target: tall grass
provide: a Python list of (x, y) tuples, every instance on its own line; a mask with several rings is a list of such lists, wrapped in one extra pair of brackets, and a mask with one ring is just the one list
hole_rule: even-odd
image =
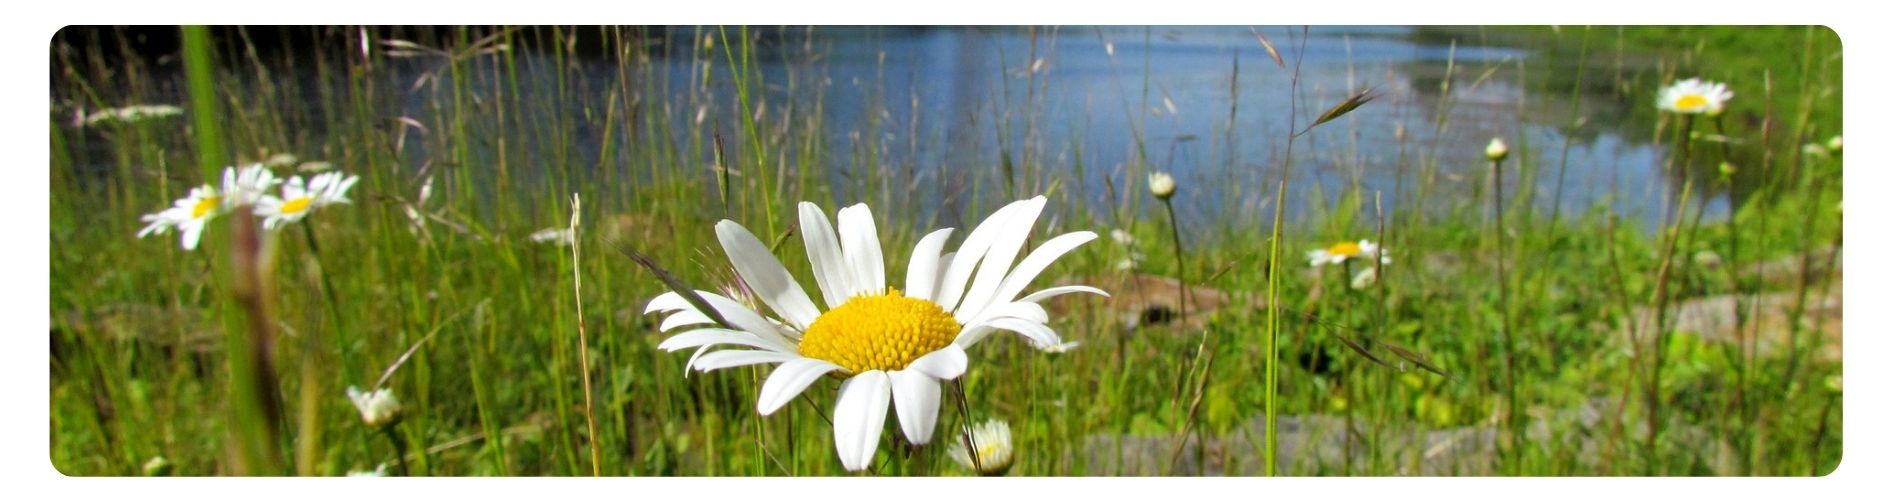
[[(980, 36), (1025, 38), (1029, 48), (1002, 57), (1006, 78), (981, 82), (970, 108), (926, 105), (927, 85), (833, 79), (835, 62), (871, 63), (880, 78), (903, 70), (897, 59), (842, 60), (823, 29), (560, 27), (492, 28), (323, 27), (291, 30), (300, 47), (281, 50), (266, 29), (186, 29), (185, 74), (140, 55), (124, 28), (68, 29), (54, 39), (52, 146), (52, 462), (69, 475), (129, 475), (161, 456), (180, 474), (338, 474), (406, 462), (412, 475), (841, 475), (831, 442), (832, 382), (770, 417), (755, 414), (760, 370), (684, 374), (686, 354), (665, 352), (643, 304), (667, 287), (615, 250), (629, 244), (697, 288), (734, 280), (711, 229), (723, 217), (754, 229), (799, 279), (810, 275), (788, 206), (870, 203), (895, 268), (923, 231), (983, 216), (1013, 197), (1049, 196), (1044, 232), (1125, 229), (1135, 242), (1082, 247), (1044, 276), (1115, 286), (1112, 299), (1057, 304), (1052, 326), (1079, 347), (1050, 355), (1017, 340), (981, 345), (940, 433), (988, 417), (1012, 423), (1018, 475), (1123, 474), (1824, 474), (1839, 462), (1844, 437), (1832, 326), (1839, 271), (1841, 154), (1809, 155), (1800, 146), (1839, 134), (1838, 40), (1822, 29), (1782, 28), (1749, 33), (1798, 44), (1795, 52), (1765, 56), (1730, 47), (1723, 28), (1507, 28), (1415, 31), (1408, 37), (1448, 53), (1443, 75), (1404, 87), (1370, 86), (1377, 98), (1322, 119), (1364, 87), (1333, 88), (1299, 75), (1317, 28), (1266, 28), (1212, 79), (1228, 86), (1227, 110), (1164, 110), (1163, 29), (991, 29)], [(1459, 184), (1490, 131), (1464, 112), (1489, 87), (1518, 83), (1517, 116), (1582, 135), (1607, 116), (1614, 134), (1687, 137), (1648, 103), (1663, 82), (1697, 74), (1735, 86), (1734, 117), (1695, 128), (1733, 143), (1695, 143), (1699, 165), (1669, 168), (1671, 209), (1659, 222), (1637, 213), (1636, 182), (1589, 204), (1564, 188), (1621, 174), (1569, 164), (1572, 139), (1558, 149), (1516, 127), (1510, 179), (1475, 195)], [(180, 251), (174, 237), (134, 239), (139, 217), (236, 164), (286, 152), (363, 176), (351, 206), (324, 209), (299, 227), (258, 237), (276, 261), (258, 297), (280, 342), (251, 352), (256, 327), (232, 294), (240, 271), (223, 262), (235, 237), (213, 229), (198, 252)], [(1372, 236), (1395, 257), (1366, 292), (1307, 269), (1301, 251)], [(1058, 111), (1060, 54), (1103, 46), (1118, 102)], [(362, 424), (340, 388), (373, 383), (393, 364), (386, 382), (406, 404), (399, 452)], [(1132, 301), (1160, 297), (1130, 281), (1146, 273), (1228, 293), (1228, 302), (1169, 319)], [(965, 475), (934, 446), (881, 445), (874, 474)], [(147, 103), (189, 104), (184, 119), (72, 127), (69, 112)], [(1220, 155), (1201, 156), (1149, 127), (1200, 118), (1226, 121)], [(1731, 297), (1734, 337), (1678, 328), (1696, 312), (1661, 308)], [(1183, 182), (1173, 221), (1137, 188), (1159, 166)], [(1127, 126), (1131, 142), (1104, 142), (1052, 131), (1058, 118)], [(1238, 88), (1259, 87), (1295, 102), (1263, 128), (1241, 123), (1258, 103)], [(1477, 46), (1503, 39), (1531, 49), (1524, 60), (1473, 59)], [(527, 235), (551, 227), (583, 231), (570, 246), (533, 243)], [(831, 93), (871, 92), (860, 112), (842, 111)], [(1112, 268), (1131, 248), (1148, 255), (1129, 272)], [(270, 423), (258, 403), (277, 398), (286, 419)], [(1406, 129), (1388, 143), (1357, 137), (1394, 126)], [(1729, 178), (1704, 172), (1723, 159), (1736, 164)], [(1691, 140), (1662, 140), (1655, 152), (1680, 152)], [(278, 375), (259, 378), (258, 360), (274, 360)], [(1258, 140), (1284, 152), (1244, 151)]]

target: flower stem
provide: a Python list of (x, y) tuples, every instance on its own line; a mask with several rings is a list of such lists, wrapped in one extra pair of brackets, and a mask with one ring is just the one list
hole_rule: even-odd
[(958, 404), (962, 421), (961, 432), (965, 448), (975, 471), (985, 470), (981, 461), (981, 457), (973, 437), (971, 429), (972, 422), (966, 397), (963, 388), (963, 378), (955, 378), (952, 382), (956, 400)]
[(409, 469), (406, 458), (408, 446), (406, 440), (396, 428), (396, 425), (391, 424), (382, 427), (383, 433), (389, 440), (395, 451), (397, 468), (402, 476), (412, 476)]
[(1264, 457), (1266, 475), (1277, 476), (1277, 436), (1278, 354), (1278, 337), (1280, 325), (1279, 313), (1280, 309), (1278, 287), (1282, 213), (1285, 190), (1285, 179), (1277, 182), (1274, 220), (1271, 233), (1269, 262), (1267, 272), (1267, 314), (1268, 320), (1267, 345), (1268, 355), (1265, 361), (1265, 392), (1264, 401), (1266, 420)]
[(355, 381), (354, 371), (355, 367), (347, 345), (352, 342), (347, 326), (343, 321), (338, 307), (339, 300), (329, 272), (321, 258), (321, 249), (311, 222), (306, 220), (302, 222), (305, 240), (317, 268), (326, 299), (323, 303), (330, 323), (334, 327), (337, 337), (337, 348), (343, 361), (342, 370), (345, 381)]

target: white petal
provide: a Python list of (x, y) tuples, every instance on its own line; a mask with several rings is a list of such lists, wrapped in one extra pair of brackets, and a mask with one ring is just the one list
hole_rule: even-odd
[(654, 298), (648, 304), (643, 314), (649, 314), (655, 312), (665, 312), (683, 310), (689, 310), (694, 311), (695, 309), (682, 295), (675, 292), (666, 292)]
[(800, 230), (818, 286), (829, 309), (837, 308), (848, 299), (848, 294), (853, 292), (852, 277), (847, 271), (835, 230), (821, 209), (812, 203), (802, 202), (800, 206)]
[(711, 318), (693, 308), (689, 308), (672, 314), (665, 318), (659, 327), (659, 332), (667, 332), (672, 329), (682, 327), (709, 324), (716, 324)]
[(908, 441), (917, 444), (925, 444), (929, 442), (936, 426), (940, 401), (940, 381), (918, 371), (900, 370), (890, 372), (893, 401), (901, 429)]
[(940, 269), (940, 252), (953, 230), (952, 228), (945, 228), (930, 233), (922, 238), (916, 245), (910, 259), (907, 271), (905, 294), (909, 297), (932, 301), (934, 288), (937, 286)]
[(705, 328), (678, 333), (666, 339), (658, 345), (658, 349), (673, 352), (681, 349), (722, 344), (733, 344), (762, 349), (769, 349), (768, 344), (752, 334), (743, 331), (717, 328)]
[(206, 224), (202, 222), (188, 223), (182, 227), (181, 242), (182, 247), (187, 250), (193, 250), (197, 247)]
[(1008, 274), (1020, 250), (1030, 235), (1034, 226), (1046, 203), (1046, 199), (1040, 196), (1026, 201), (1026, 205), (1013, 214), (1005, 226), (999, 230), (999, 234), (983, 260), (970, 288), (965, 292), (962, 303), (952, 312), (970, 315), (984, 309)]
[[(778, 324), (763, 317), (742, 304), (717, 294), (704, 291), (695, 291), (726, 320), (735, 325), (726, 327), (741, 329), (756, 335), (762, 340), (771, 344), (768, 348), (784, 352), (794, 353), (796, 345), (785, 337)], [(681, 295), (672, 292), (659, 296), (651, 301), (645, 312), (668, 310), (696, 309), (684, 300)]]
[(724, 220), (717, 224), (716, 231), (719, 239), (732, 264), (742, 279), (764, 303), (798, 329), (805, 329), (820, 313), (801, 286), (797, 284), (786, 269), (751, 232), (732, 221)]
[(938, 299), (944, 293), (941, 284), (946, 276), (947, 270), (953, 262), (957, 254), (948, 252), (940, 256), (937, 265), (937, 272), (934, 277), (932, 288), (933, 293), (932, 297), (937, 305)]
[(843, 254), (854, 282), (854, 290), (849, 295), (857, 295), (883, 292), (888, 285), (885, 279), (885, 266), (880, 243), (870, 210), (864, 203), (842, 209), (838, 215), (838, 226), (843, 249)]
[(1097, 238), (1096, 233), (1081, 231), (1062, 235), (1047, 241), (1029, 255), (1010, 273), (989, 302), (993, 305), (1010, 302), (1054, 261), (1071, 250)]
[[(1023, 335), (1042, 346), (1055, 345), (1062, 342), (1059, 336), (1052, 330), (1043, 324), (1019, 318), (999, 318), (988, 322), (985, 326), (1011, 331)], [(979, 341), (975, 339), (959, 345), (968, 346)]]
[(829, 362), (811, 358), (800, 358), (783, 363), (774, 370), (766, 380), (761, 388), (758, 400), (758, 412), (762, 415), (769, 415), (801, 394), (806, 388), (825, 374), (842, 368)]
[(686, 379), (689, 377), (691, 368), (695, 367), (697, 361), (702, 358), (705, 354), (709, 353), (712, 346), (710, 345), (705, 345), (699, 347), (685, 363), (683, 375)]
[(1039, 302), (1046, 299), (1060, 295), (1077, 292), (1089, 293), (1106, 297), (1110, 296), (1107, 292), (1093, 287), (1085, 286), (1061, 286), (1042, 290), (1026, 296), (1016, 302)]
[(706, 371), (735, 367), (767, 363), (785, 362), (801, 358), (798, 354), (786, 353), (769, 350), (719, 350), (702, 355), (693, 365), (700, 371)]
[(916, 371), (938, 379), (951, 379), (959, 377), (965, 372), (968, 363), (966, 353), (959, 345), (950, 345), (920, 357), (908, 365), (905, 371)]
[(977, 318), (965, 324), (965, 326), (974, 326), (983, 325), (987, 321), (994, 319), (1007, 317), (1023, 319), (1039, 323), (1048, 323), (1049, 318), (1048, 314), (1040, 304), (1032, 302), (1009, 302), (996, 305), (986, 310)]
[(865, 372), (847, 380), (841, 387), (835, 409), (833, 421), (835, 441), (837, 452), (845, 468), (850, 471), (861, 471), (871, 464), (885, 420), (890, 400), (890, 381), (886, 374), (877, 370)]
[(942, 306), (949, 310), (959, 302), (963, 295), (967, 283), (970, 279), (975, 267), (984, 256), (1013, 214), (1028, 204), (1027, 201), (1016, 201), (1001, 208), (973, 229), (962, 243), (941, 277), (941, 286), (935, 291), (934, 299)]

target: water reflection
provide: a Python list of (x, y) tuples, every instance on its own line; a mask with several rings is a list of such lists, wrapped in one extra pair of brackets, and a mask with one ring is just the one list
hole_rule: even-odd
[[(521, 33), (509, 57), (474, 57), (463, 72), (476, 116), (465, 121), (471, 160), (492, 160), (501, 134), (512, 131), (510, 152), (525, 152), (547, 166), (642, 168), (623, 152), (603, 158), (601, 148), (634, 148), (656, 139), (687, 149), (707, 149), (711, 132), (734, 136), (746, 116), (793, 129), (818, 128), (819, 138), (782, 142), (783, 159), (804, 159), (833, 185), (834, 201), (869, 200), (912, 207), (943, 225), (959, 225), (958, 209), (1007, 189), (1075, 188), (1099, 206), (1119, 203), (1140, 190), (1143, 172), (1159, 168), (1176, 176), (1184, 190), (1179, 205), (1198, 231), (1208, 224), (1260, 225), (1274, 179), (1289, 154), (1286, 137), (1328, 106), (1364, 89), (1378, 97), (1353, 113), (1295, 140), (1290, 181), (1297, 216), (1311, 197), (1333, 203), (1356, 183), (1367, 194), (1359, 212), (1370, 218), (1376, 192), (1389, 212), (1418, 209), (1440, 214), (1487, 186), (1480, 150), (1493, 135), (1508, 139), (1525, 172), (1506, 172), (1511, 194), (1526, 193), (1538, 208), (1577, 213), (1602, 206), (1653, 225), (1684, 178), (1711, 180), (1713, 164), (1667, 168), (1647, 100), (1622, 96), (1630, 86), (1656, 84), (1645, 61), (1598, 55), (1578, 61), (1536, 39), (1488, 37), (1480, 30), (1383, 26), (1255, 27), (1063, 27), (1046, 28), (911, 28), (843, 27), (756, 29), (754, 74), (762, 81), (751, 112), (742, 113), (725, 53), (704, 46), (740, 35), (711, 28), (636, 28), (634, 53), (612, 52), (596, 30), (578, 29), (565, 41), (538, 29)], [(376, 109), (387, 122), (404, 116), (429, 122), (457, 104), (441, 59), (390, 59), (379, 73), (399, 103)], [(318, 100), (318, 84), (346, 85), (349, 74), (336, 71), (325, 80), (304, 66), (271, 73), (299, 85), (309, 110), (295, 123), (299, 138), (321, 143), (328, 122), (351, 116)], [(532, 93), (524, 115), (492, 116), (478, 97), (503, 90)], [(639, 115), (635, 130), (608, 131), (602, 115), (613, 103)], [(400, 156), (409, 165), (448, 159), (412, 144)], [(1727, 214), (1725, 191), (1709, 196), (1710, 219)], [(578, 55), (561, 59), (546, 47), (566, 42)], [(1259, 37), (1269, 38), (1287, 65), (1278, 67)], [(413, 84), (426, 73), (434, 77), (432, 88)], [(671, 132), (644, 131), (643, 125), (670, 126)]]

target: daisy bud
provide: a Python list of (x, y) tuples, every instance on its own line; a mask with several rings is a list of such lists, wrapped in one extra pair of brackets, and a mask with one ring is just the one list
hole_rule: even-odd
[(1508, 148), (1502, 140), (1494, 137), (1485, 149), (1485, 155), (1487, 159), (1496, 162), (1500, 162), (1506, 159), (1508, 155)]
[(977, 449), (976, 457), (968, 453), (963, 439), (953, 441), (947, 452), (953, 460), (985, 476), (1003, 476), (1013, 464), (1011, 433), (1008, 423), (996, 420), (989, 420), (974, 427), (971, 432), (973, 444)]
[(393, 394), (391, 389), (383, 388), (364, 393), (355, 387), (351, 386), (346, 390), (348, 395), (360, 414), (364, 423), (371, 427), (380, 427), (397, 422), (401, 417), (402, 408), (400, 403)]
[(1368, 266), (1362, 269), (1354, 275), (1350, 282), (1350, 286), (1356, 290), (1363, 290), (1371, 287), (1378, 281), (1378, 268)]
[(161, 456), (155, 456), (143, 465), (142, 470), (145, 476), (155, 477), (162, 476), (170, 476), (174, 469), (173, 464)]
[(1732, 176), (1738, 169), (1730, 163), (1724, 161), (1719, 164), (1718, 171), (1724, 176)]
[(1160, 172), (1156, 172), (1149, 175), (1149, 187), (1151, 192), (1159, 199), (1167, 200), (1175, 194), (1176, 188), (1176, 184), (1172, 176), (1166, 173)]
[(1816, 143), (1808, 143), (1803, 145), (1801, 150), (1804, 156), (1828, 157), (1830, 154), (1827, 147)]
[(1832, 152), (1837, 153), (1842, 151), (1842, 136), (1836, 135), (1827, 141), (1825, 145), (1828, 150)]

